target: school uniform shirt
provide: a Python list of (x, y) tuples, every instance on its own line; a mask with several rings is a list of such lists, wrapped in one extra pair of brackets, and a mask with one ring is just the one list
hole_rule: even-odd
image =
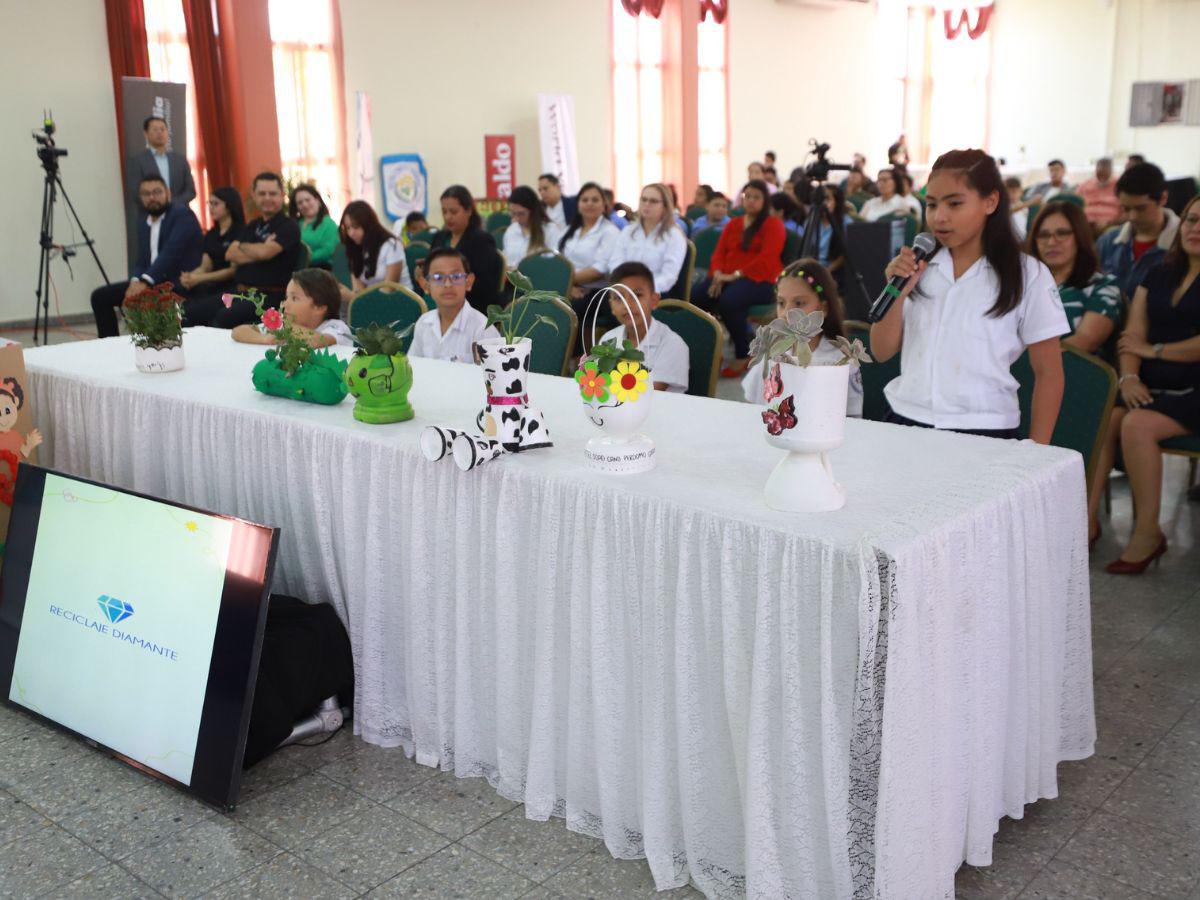
[(913, 293), (904, 301), (901, 374), (887, 385), (884, 393), (895, 414), (941, 429), (1004, 430), (1019, 426), (1018, 385), (1009, 368), (1029, 345), (1069, 333), (1070, 329), (1054, 279), (1045, 265), (1023, 253), (1024, 292), (1017, 308), (999, 319), (986, 314), (996, 301), (999, 281), (986, 257), (982, 257), (955, 281), (951, 254), (943, 248), (935, 254)]
[(595, 268), (603, 274), (607, 273), (608, 262), (615, 244), (620, 237), (620, 230), (605, 218), (600, 218), (586, 234), (582, 234), (582, 228), (563, 242), (560, 251), (573, 265), (576, 272), (589, 268)]
[(661, 225), (655, 226), (648, 235), (640, 224), (636, 222), (634, 226), (624, 230), (614, 245), (608, 264), (608, 271), (612, 272), (621, 263), (637, 260), (647, 266), (654, 275), (655, 291), (661, 295), (670, 290), (680, 278), (681, 270), (687, 254), (687, 238), (679, 228), (671, 227), (664, 235)]
[[(846, 412), (848, 416), (862, 418), (864, 391), (860, 365), (856, 360), (847, 364), (852, 368), (849, 377)], [(746, 400), (751, 403), (761, 405), (765, 403), (763, 394), (764, 380), (762, 364), (760, 360), (757, 364), (751, 366), (742, 382), (743, 389)], [(823, 336), (812, 356), (812, 365), (835, 365), (845, 358), (837, 344)]]
[(364, 271), (359, 278), (365, 288), (385, 281), (388, 267), (396, 263), (402, 265), (398, 282), (412, 291), (413, 284), (407, 268), (405, 251), (402, 243), (399, 239), (392, 237), (383, 243), (378, 251), (373, 271), (369, 272)]
[[(667, 326), (652, 317), (646, 335), (637, 347), (645, 356), (644, 366), (649, 369), (651, 382), (666, 383), (668, 392), (685, 393), (688, 386), (690, 366), (690, 352), (684, 340)], [(620, 347), (626, 338), (625, 326), (619, 326), (602, 335), (601, 342), (614, 339)]]
[[(510, 269), (516, 268), (520, 261), (531, 253), (530, 238), (521, 228), (519, 224), (514, 221), (506, 229), (503, 236), (503, 245), (502, 249)], [(548, 250), (556, 250), (566, 230), (554, 222), (546, 222), (543, 227), (544, 239), (544, 247), (537, 249)]]
[(474, 363), (473, 345), (481, 339), (501, 336), (494, 327), (488, 327), (486, 316), (465, 302), (449, 329), (442, 334), (438, 308), (434, 308), (420, 316), (415, 325), (412, 342), (407, 355), (456, 362)]
[(869, 222), (874, 222), (886, 215), (906, 215), (913, 213), (919, 217), (921, 211), (919, 201), (911, 195), (903, 195), (896, 194), (886, 201), (880, 197), (873, 197), (866, 201), (859, 212), (862, 218)]

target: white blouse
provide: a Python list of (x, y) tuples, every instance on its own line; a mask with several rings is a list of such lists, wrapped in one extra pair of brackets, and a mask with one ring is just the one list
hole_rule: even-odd
[(581, 229), (575, 232), (563, 245), (561, 251), (564, 256), (571, 261), (577, 272), (589, 268), (595, 268), (605, 275), (608, 270), (608, 262), (615, 245), (620, 238), (621, 230), (610, 221), (601, 217), (585, 235)]
[(360, 279), (365, 288), (386, 280), (386, 274), (389, 266), (398, 262), (402, 266), (398, 282), (410, 290), (414, 287), (410, 275), (407, 269), (405, 251), (403, 245), (398, 238), (390, 238), (381, 246), (375, 262), (374, 271), (370, 273), (364, 272)]
[[(652, 382), (666, 384), (668, 392), (684, 393), (688, 388), (690, 364), (690, 351), (685, 341), (667, 326), (651, 317), (646, 334), (637, 347), (645, 356), (645, 367), (650, 370)], [(627, 334), (624, 326), (618, 326), (603, 335), (601, 343), (615, 339), (618, 346), (622, 346)]]
[(920, 202), (911, 194), (903, 196), (896, 194), (886, 201), (879, 197), (872, 197), (864, 204), (860, 213), (863, 219), (869, 222), (874, 222), (886, 215), (905, 215), (912, 213), (919, 217), (921, 213)]
[(955, 280), (952, 260), (948, 251), (942, 248), (933, 257), (914, 291), (904, 302), (901, 374), (885, 387), (885, 396), (895, 413), (918, 422), (944, 429), (996, 430), (1011, 429), (1019, 425), (1018, 383), (1009, 370), (1028, 345), (1070, 333), (1068, 322), (1052, 275), (1044, 264), (1023, 253), (1024, 291), (1017, 308), (999, 319), (986, 314), (997, 298), (999, 280), (985, 256)]
[[(529, 236), (515, 220), (506, 229), (503, 236), (502, 248), (509, 268), (514, 269), (530, 253)], [(546, 222), (544, 226), (545, 249), (557, 251), (558, 244), (566, 229), (553, 222)]]
[(682, 266), (687, 255), (687, 239), (679, 228), (673, 226), (663, 235), (660, 224), (647, 235), (640, 223), (635, 223), (623, 231), (615, 243), (608, 261), (608, 273), (612, 272), (621, 263), (633, 261), (641, 262), (649, 268), (654, 275), (655, 291), (662, 294), (670, 290), (680, 278)]

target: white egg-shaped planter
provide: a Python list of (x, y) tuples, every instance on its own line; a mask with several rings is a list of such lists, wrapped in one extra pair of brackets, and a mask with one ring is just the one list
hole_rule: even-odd
[(822, 512), (840, 509), (846, 502), (845, 489), (835, 480), (827, 453), (843, 443), (848, 389), (851, 365), (801, 367), (786, 363), (772, 363), (764, 384), (764, 396), (767, 406), (762, 415), (767, 442), (773, 446), (788, 451), (769, 477), (765, 489), (767, 506), (784, 512)]
[(589, 421), (602, 433), (588, 441), (584, 452), (591, 467), (611, 473), (629, 474), (647, 471), (655, 467), (655, 448), (652, 440), (638, 431), (650, 413), (654, 393), (653, 382), (648, 370), (637, 362), (621, 361), (611, 373), (600, 373), (593, 362), (586, 359), (575, 374), (585, 412)]
[(185, 362), (184, 350), (181, 343), (173, 346), (159, 347), (135, 347), (135, 364), (138, 370), (145, 373), (158, 373), (178, 371), (184, 368)]

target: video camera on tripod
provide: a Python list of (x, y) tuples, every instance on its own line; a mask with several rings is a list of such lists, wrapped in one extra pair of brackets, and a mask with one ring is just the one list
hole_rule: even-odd
[(827, 158), (830, 147), (830, 143), (819, 143), (815, 138), (810, 140), (811, 153), (815, 154), (817, 158), (805, 168), (805, 177), (811, 181), (822, 183), (826, 182), (830, 171), (838, 170), (849, 171), (853, 168), (848, 164), (831, 163)]
[(30, 132), (38, 144), (37, 154), (47, 172), (58, 169), (58, 158), (68, 155), (68, 150), (57, 146), (53, 136), (56, 129), (55, 122), (50, 114), (46, 114), (41, 131)]

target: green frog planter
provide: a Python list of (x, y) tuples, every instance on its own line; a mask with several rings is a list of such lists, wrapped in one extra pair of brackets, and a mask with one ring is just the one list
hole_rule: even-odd
[(411, 420), (414, 416), (414, 411), (407, 398), (413, 382), (412, 368), (403, 350), (403, 342), (413, 326), (397, 331), (388, 325), (372, 325), (355, 330), (356, 353), (345, 370), (344, 379), (350, 394), (357, 398), (353, 412), (357, 420), (372, 424), (385, 424)]
[(346, 395), (346, 386), (343, 382), (343, 374), (348, 364), (327, 350), (312, 350), (291, 373), (285, 368), (282, 355), (277, 349), (270, 349), (252, 370), (252, 381), (256, 389), (266, 394), (307, 402), (329, 405), (340, 403)]

